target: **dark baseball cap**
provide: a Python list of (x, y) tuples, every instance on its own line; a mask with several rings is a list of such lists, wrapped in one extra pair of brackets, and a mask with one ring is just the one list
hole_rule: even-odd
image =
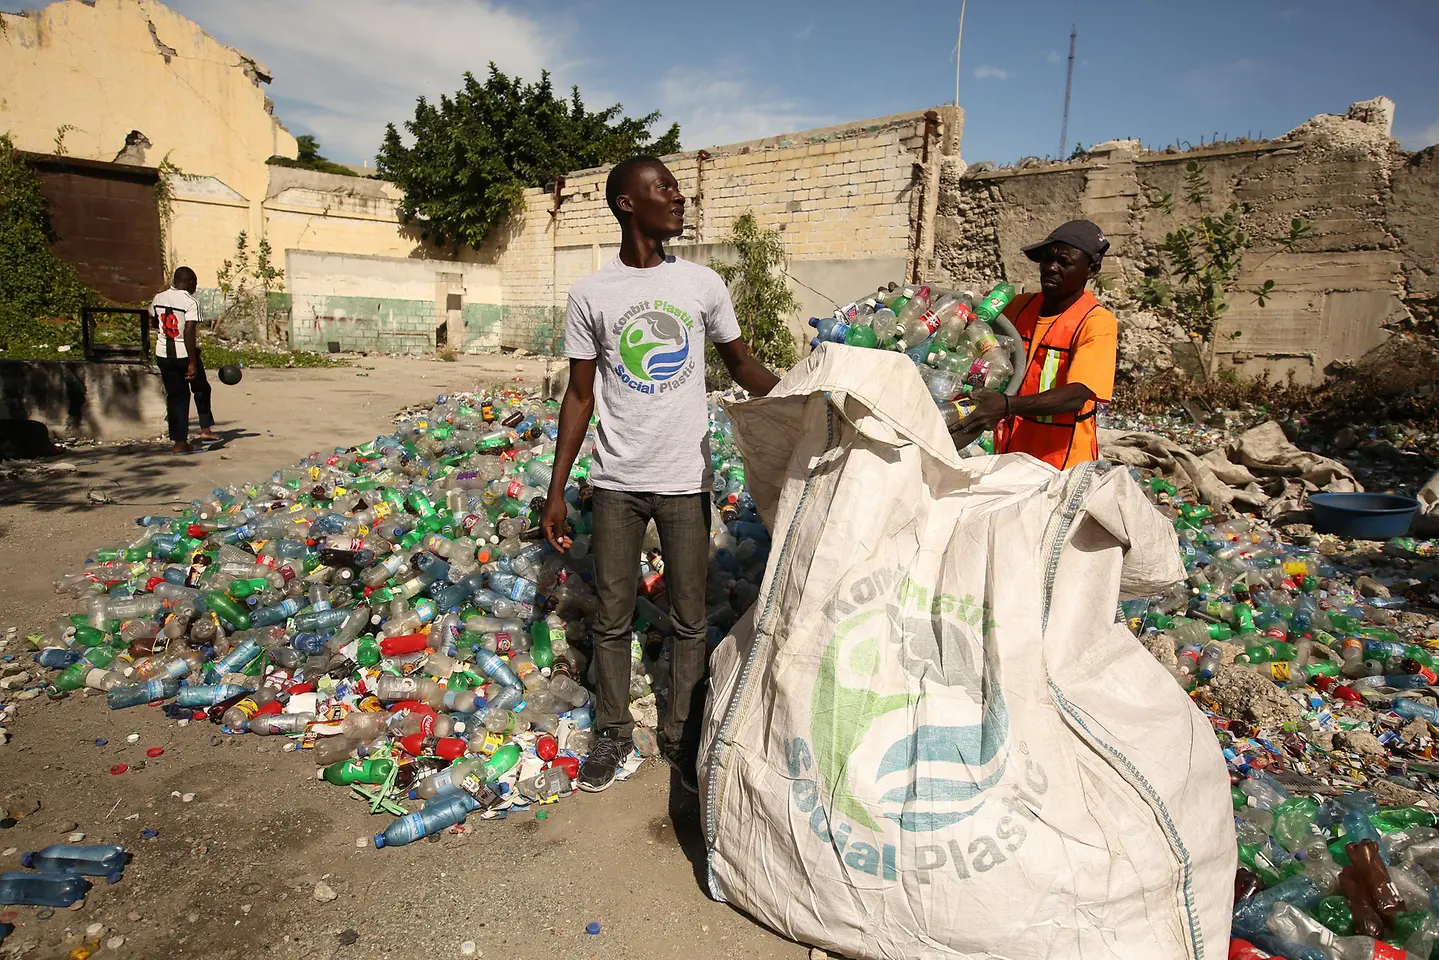
[(1044, 249), (1056, 242), (1062, 242), (1082, 251), (1094, 262), (1099, 261), (1110, 248), (1110, 244), (1097, 224), (1087, 220), (1072, 220), (1060, 225), (1043, 241), (1023, 247), (1022, 250), (1029, 259), (1036, 262), (1040, 260)]

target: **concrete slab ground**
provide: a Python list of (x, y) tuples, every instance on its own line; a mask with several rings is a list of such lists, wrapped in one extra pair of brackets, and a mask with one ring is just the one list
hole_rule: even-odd
[[(64, 701), (20, 701), (9, 744), (0, 747), (0, 801), (21, 794), (41, 801), (40, 810), (0, 832), (0, 849), (34, 850), (81, 830), (87, 842), (124, 843), (136, 854), (120, 885), (98, 884), (82, 907), (45, 918), (34, 908), (17, 908), (17, 929), (0, 948), (0, 956), (63, 958), (79, 944), (88, 924), (101, 923), (125, 944), (98, 957), (273, 958), (459, 958), (464, 940), (488, 958), (801, 958), (807, 953), (705, 895), (698, 810), (663, 768), (652, 766), (600, 795), (578, 795), (548, 808), (545, 821), (529, 813), (498, 822), (470, 822), (467, 835), (376, 851), (368, 840), (388, 822), (336, 787), (314, 780), (312, 763), (270, 739), (221, 736), (207, 725), (178, 726), (150, 707), (111, 713), (100, 696), (72, 696)], [(387, 430), (395, 409), (478, 383), (538, 386), (545, 364), (532, 358), (464, 357), (457, 364), (370, 357), (360, 367), (319, 370), (248, 370), (242, 384), (227, 388), (212, 377), (221, 448), (193, 456), (172, 457), (162, 439), (81, 449), (64, 458), (75, 471), (0, 485), (0, 630), (13, 625), (23, 635), (70, 611), (50, 584), (97, 547), (125, 542), (136, 534), (133, 518), (231, 482), (263, 477), (317, 449), (361, 442)], [(0, 870), (19, 869), (19, 852), (0, 855)], [(322, 880), (339, 895), (327, 903), (313, 897)], [(95, 489), (121, 503), (96, 505), (86, 498)], [(598, 936), (584, 934), (591, 921), (601, 924)]]

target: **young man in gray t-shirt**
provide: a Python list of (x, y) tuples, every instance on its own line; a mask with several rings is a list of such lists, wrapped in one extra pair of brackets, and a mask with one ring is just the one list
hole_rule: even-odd
[(705, 340), (712, 341), (734, 380), (755, 396), (767, 395), (779, 379), (751, 356), (742, 341), (729, 291), (714, 270), (665, 255), (663, 244), (683, 232), (685, 198), (671, 172), (657, 158), (639, 157), (618, 163), (607, 178), (607, 201), (623, 236), (618, 259), (575, 284), (568, 297), (564, 350), (570, 361), (570, 381), (562, 403), (552, 481), (542, 519), (544, 534), (557, 551), (569, 549), (563, 489), (595, 408), (595, 376), (600, 371), (599, 423), (589, 480), (593, 490), (593, 550), (598, 608), (593, 634), (597, 686), (595, 708), (596, 741), (579, 772), (579, 788), (595, 793), (607, 787), (632, 748), (633, 723), (628, 709), (631, 664), (630, 639), (642, 542), (649, 520), (655, 520), (665, 561), (664, 575), (674, 629), (667, 697), (660, 730), (661, 754), (678, 772), (684, 788), (697, 793), (697, 749), (705, 689), (706, 571), (709, 553), (711, 473), (705, 383)]

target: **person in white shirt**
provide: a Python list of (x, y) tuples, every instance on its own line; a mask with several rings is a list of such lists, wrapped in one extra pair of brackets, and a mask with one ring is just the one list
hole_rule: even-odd
[(202, 318), (200, 305), (194, 296), (197, 286), (197, 276), (191, 268), (182, 265), (174, 273), (171, 287), (155, 296), (151, 306), (151, 320), (156, 333), (155, 354), (166, 392), (168, 430), (174, 453), (188, 453), (193, 449), (188, 439), (190, 399), (192, 393), (200, 425), (199, 439), (219, 440), (211, 429), (214, 423), (211, 405), (211, 389), (206, 377), (196, 338), (198, 325)]

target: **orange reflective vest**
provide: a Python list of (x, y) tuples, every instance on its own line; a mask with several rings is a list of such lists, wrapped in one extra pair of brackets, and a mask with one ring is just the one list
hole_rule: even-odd
[[(1025, 452), (1062, 470), (1085, 461), (1098, 459), (1097, 432), (1094, 425), (1095, 405), (1091, 399), (1079, 412), (1037, 417), (1015, 415), (1000, 424), (996, 438), (996, 453)], [(1033, 296), (1022, 309), (1014, 324), (1024, 341), (1028, 360), (1019, 395), (1029, 396), (1066, 384), (1071, 360), (1085, 318), (1100, 305), (1093, 295), (1086, 290), (1079, 299), (1051, 323), (1036, 350), (1033, 343), (1043, 301), (1043, 295)]]

